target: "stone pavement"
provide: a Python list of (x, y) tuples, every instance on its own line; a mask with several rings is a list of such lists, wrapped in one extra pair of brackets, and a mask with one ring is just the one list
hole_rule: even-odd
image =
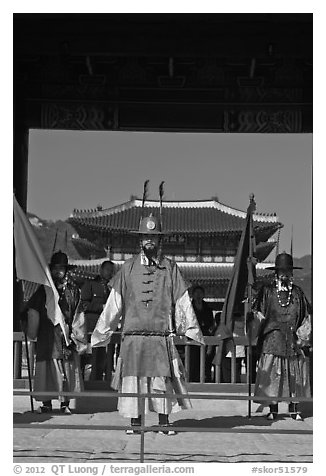
[[(260, 462), (309, 463), (313, 461), (312, 434), (299, 434), (303, 430), (313, 430), (312, 404), (300, 404), (305, 418), (303, 422), (293, 420), (286, 414), (287, 406), (284, 402), (280, 404), (280, 419), (274, 422), (267, 421), (265, 416), (267, 409), (262, 413), (255, 412), (259, 405), (252, 403), (252, 419), (247, 419), (247, 402), (232, 400), (192, 400), (193, 409), (174, 413), (170, 419), (177, 427), (218, 428), (223, 432), (181, 432), (174, 436), (167, 437), (154, 432), (145, 432), (145, 462)], [(66, 463), (129, 462), (139, 463), (140, 439), (139, 435), (127, 436), (123, 430), (104, 430), (50, 429), (42, 428), (43, 424), (92, 425), (128, 425), (130, 420), (120, 417), (117, 411), (113, 409), (107, 412), (102, 411), (91, 413), (87, 410), (77, 410), (71, 415), (63, 415), (58, 412), (59, 404), (54, 402), (54, 412), (48, 415), (40, 415), (31, 413), (29, 396), (14, 396), (14, 423), (39, 425), (38, 429), (28, 428), (14, 428), (14, 443), (13, 460), (17, 463), (30, 463), (57, 462)], [(150, 413), (146, 418), (146, 425), (151, 426), (157, 424), (156, 414)], [(275, 430), (290, 430), (291, 434), (276, 434)], [(239, 433), (245, 429), (261, 431), (257, 433)]]

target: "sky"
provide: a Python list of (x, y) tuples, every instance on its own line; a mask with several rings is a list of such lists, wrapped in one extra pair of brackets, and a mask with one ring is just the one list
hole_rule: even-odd
[(232, 207), (245, 211), (248, 205), (250, 193), (254, 193), (258, 212), (276, 213), (284, 225), (280, 238), (280, 251), (290, 251), (291, 231), (293, 225), (293, 253), (296, 258), (311, 253), (312, 181), (312, 134), (238, 134), (135, 132), (49, 131), (31, 130), (29, 140), (28, 194), (27, 209), (41, 218), (54, 220), (68, 218), (74, 209), (93, 209), (99, 204), (105, 209), (128, 201), (133, 194), (141, 198), (144, 180), (149, 179), (149, 199), (158, 199), (158, 188), (161, 181), (165, 180), (165, 200), (208, 200), (215, 196), (221, 202)]

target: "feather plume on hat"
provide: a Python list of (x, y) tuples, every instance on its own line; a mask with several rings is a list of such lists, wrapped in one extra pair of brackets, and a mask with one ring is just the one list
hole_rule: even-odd
[(147, 179), (144, 183), (143, 192), (142, 203), (141, 216), (140, 221), (141, 221), (144, 215), (145, 200), (146, 201), (148, 197), (148, 188), (149, 180)]
[(159, 187), (160, 206), (160, 220), (161, 230), (163, 230), (163, 221), (162, 208), (162, 204), (163, 200), (164, 192), (163, 186), (165, 182), (163, 181), (162, 181)]

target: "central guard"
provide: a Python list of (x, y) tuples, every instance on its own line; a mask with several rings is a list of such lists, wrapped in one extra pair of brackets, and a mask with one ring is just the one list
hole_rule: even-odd
[[(112, 290), (106, 304), (94, 330), (91, 341), (93, 347), (107, 346), (121, 319), (122, 336), (121, 347), (112, 387), (124, 393), (150, 393), (154, 396), (145, 400), (145, 412), (154, 411), (159, 414), (159, 424), (169, 427), (168, 415), (172, 412), (191, 407), (186, 388), (184, 367), (173, 340), (174, 333), (181, 334), (204, 345), (204, 340), (190, 299), (187, 286), (177, 265), (162, 254), (162, 202), (163, 188), (161, 183), (160, 190), (161, 205), (160, 210), (160, 222), (152, 215), (140, 219), (139, 230), (130, 232), (139, 234), (141, 249), (139, 254), (125, 262), (112, 281)], [(124, 416), (131, 418), (132, 429), (126, 431), (133, 434), (139, 432), (135, 427), (141, 425), (140, 412), (140, 400), (134, 397), (119, 397), (118, 411)], [(184, 394), (184, 398), (155, 398), (155, 394), (163, 394), (170, 393)], [(168, 435), (176, 434), (170, 427), (161, 433)], [(144, 187), (143, 208), (147, 191), (147, 181)]]

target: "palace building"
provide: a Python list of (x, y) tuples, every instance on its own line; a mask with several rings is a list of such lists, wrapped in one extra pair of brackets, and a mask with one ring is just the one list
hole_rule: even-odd
[[(207, 299), (215, 301), (223, 301), (231, 273), (241, 234), (245, 223), (246, 213), (219, 202), (215, 196), (211, 200), (195, 201), (163, 201), (163, 230), (169, 234), (163, 238), (164, 255), (177, 262), (185, 278), (191, 285), (200, 284), (205, 288)], [(142, 212), (142, 199), (132, 196), (129, 201), (111, 208), (104, 209), (100, 206), (92, 210), (74, 210), (68, 221), (76, 231), (72, 238), (76, 249), (84, 249), (85, 260), (70, 260), (71, 264), (76, 265), (75, 274), (83, 279), (90, 278), (98, 273), (100, 266), (104, 259), (110, 259), (115, 263), (118, 269), (124, 261), (139, 252), (139, 236), (130, 234), (129, 230), (137, 230)], [(265, 268), (269, 263), (265, 262), (277, 244), (279, 231), (283, 226), (275, 213), (254, 213), (253, 218), (256, 244), (257, 272), (258, 280), (263, 279), (266, 274)], [(160, 201), (148, 200), (146, 204), (144, 214), (159, 215)]]

